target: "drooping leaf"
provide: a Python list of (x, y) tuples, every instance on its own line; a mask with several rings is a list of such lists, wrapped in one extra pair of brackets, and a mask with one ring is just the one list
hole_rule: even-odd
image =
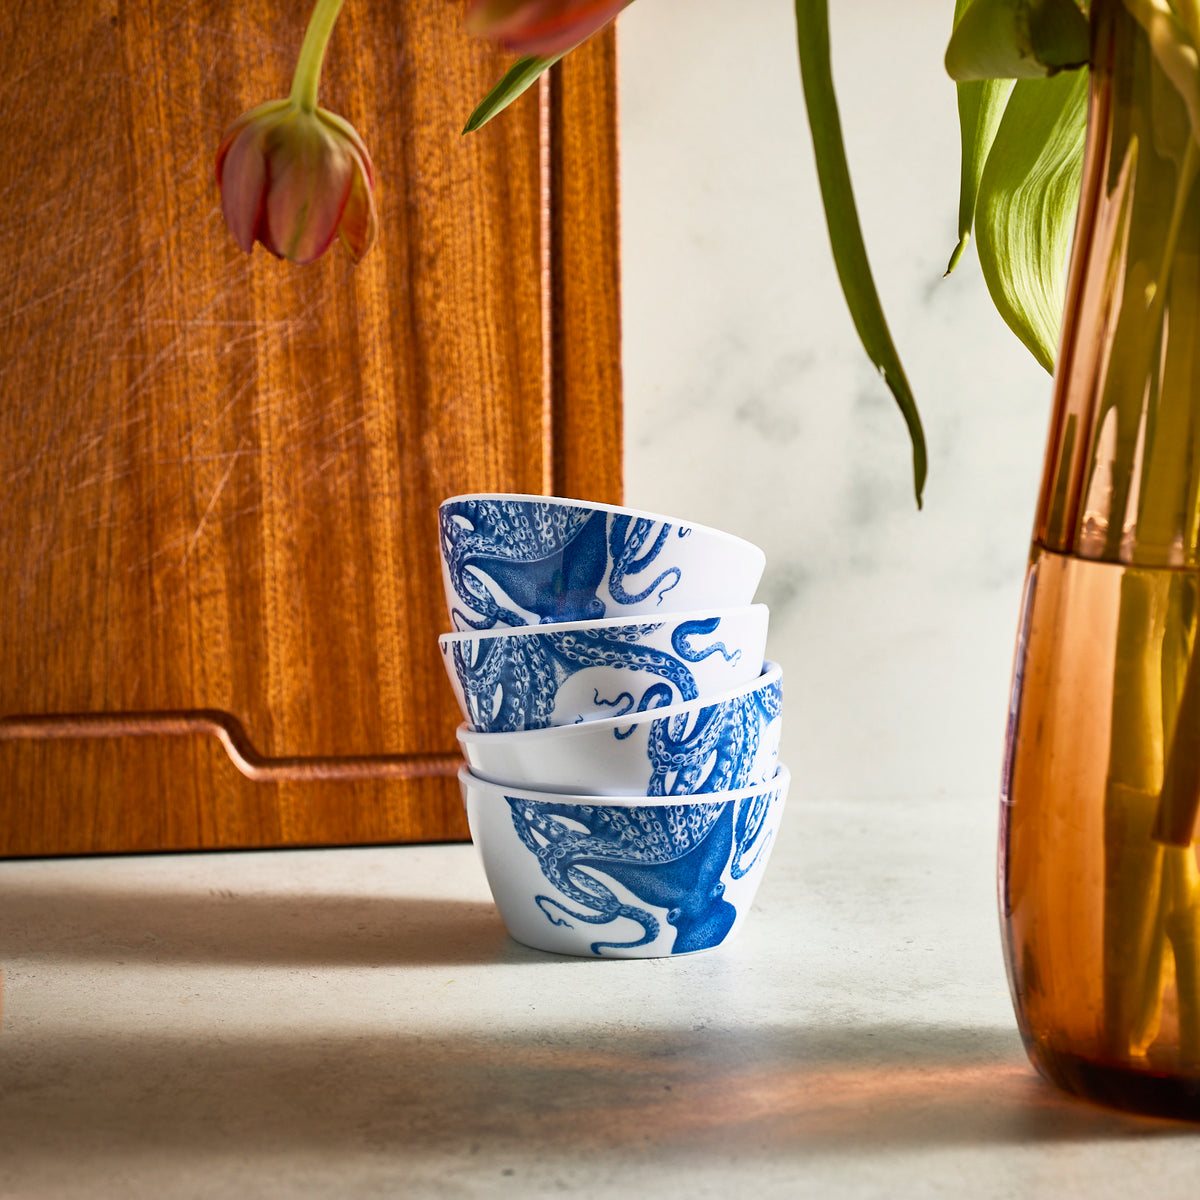
[(864, 349), (884, 378), (901, 411), (909, 431), (912, 447), (915, 496), (920, 508), (927, 469), (926, 447), (918, 411), (886, 322), (872, 276), (862, 236), (846, 158), (832, 78), (827, 0), (795, 0), (798, 46), (803, 87), (826, 220), (837, 271), (847, 304)]
[(1089, 23), (1076, 0), (970, 0), (957, 22), (945, 54), (946, 71), (958, 82), (987, 79), (1042, 78), (1064, 69), (1079, 67), (1088, 62), (1090, 42)]
[[(960, 132), (960, 184), (958, 218), (958, 240), (949, 260), (945, 274), (953, 273), (971, 236), (980, 176), (1012, 86), (1011, 80), (979, 80), (956, 84)], [(972, 0), (957, 0), (954, 17), (955, 28)]]
[(1047, 370), (1053, 372), (1065, 292), (1066, 256), (1079, 197), (1085, 128), (1088, 73), (1077, 72), (1040, 80), (1021, 80), (1014, 86), (983, 170), (976, 207), (975, 225), (980, 263), (993, 302), (1007, 324)]
[(463, 135), (476, 131), (498, 114), (533, 85), (544, 72), (562, 58), (562, 53), (548, 57), (526, 57), (519, 59), (487, 94), (472, 113), (463, 130)]
[(954, 270), (970, 238), (975, 218), (975, 212), (980, 180), (1013, 85), (1012, 80), (981, 80), (957, 84), (961, 148), (960, 184), (958, 218), (958, 240), (946, 269), (947, 276)]

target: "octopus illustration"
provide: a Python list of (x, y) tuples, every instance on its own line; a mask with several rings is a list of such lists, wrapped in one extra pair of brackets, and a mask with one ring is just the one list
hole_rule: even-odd
[[(667, 922), (676, 929), (671, 954), (687, 953), (720, 944), (736, 920), (736, 908), (725, 898), (726, 878), (738, 880), (750, 872), (769, 846), (768, 816), (780, 793), (769, 789), (750, 797), (713, 804), (694, 803), (660, 806), (584, 806), (507, 797), (516, 833), (537, 859), (543, 875), (569, 903), (543, 894), (534, 900), (551, 924), (569, 925), (572, 920), (600, 926), (624, 916), (642, 927), (642, 936), (630, 942), (596, 941), (589, 948), (597, 957), (606, 949), (627, 950), (654, 942), (660, 934), (660, 921), (648, 908), (665, 909)], [(613, 883), (637, 897), (645, 907), (618, 899)]]
[(741, 651), (730, 652), (721, 641), (699, 648), (691, 644), (694, 638), (716, 632), (720, 617), (681, 622), (670, 636), (674, 655), (642, 643), (663, 627), (657, 623), (544, 632), (531, 636), (470, 638), (451, 643), (454, 667), (466, 701), (469, 720), (475, 729), (499, 732), (546, 727), (552, 724), (559, 688), (576, 672), (593, 667), (613, 667), (658, 678), (662, 681), (648, 685), (637, 695), (627, 690), (614, 697), (594, 696), (597, 707), (611, 708), (615, 717), (697, 698), (697, 685), (688, 664), (695, 664), (719, 652), (728, 663), (737, 661)]
[[(652, 721), (647, 745), (651, 769), (647, 790), (649, 796), (687, 795), (740, 789), (758, 782), (751, 778), (763, 730), (781, 714), (782, 686), (778, 681), (732, 699), (703, 707), (695, 714), (682, 713)], [(633, 729), (614, 731), (616, 737), (628, 737)]]
[(628, 591), (626, 580), (648, 569), (658, 559), (672, 531), (682, 538), (691, 531), (643, 518), (611, 514), (598, 510), (578, 509), (532, 500), (465, 500), (442, 506), (440, 514), (441, 547), (454, 590), (468, 611), (455, 607), (451, 613), (456, 628), (488, 629), (498, 625), (518, 626), (528, 623), (525, 617), (503, 602), (503, 597), (544, 623), (599, 619), (607, 614), (606, 604), (598, 593), (606, 576), (608, 596), (619, 606), (642, 602), (658, 590), (658, 601), (679, 582), (682, 573), (676, 565), (664, 569), (641, 591)]

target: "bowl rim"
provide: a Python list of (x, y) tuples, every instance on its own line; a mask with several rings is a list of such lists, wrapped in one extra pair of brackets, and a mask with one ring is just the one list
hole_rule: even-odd
[(619, 617), (515, 626), (498, 626), (483, 630), (447, 631), (438, 635), (438, 643), (507, 637), (530, 637), (538, 634), (571, 632), (649, 624), (660, 625), (675, 625), (689, 621), (715, 616), (721, 617), (758, 616), (761, 609), (769, 617), (768, 606), (762, 602), (745, 605), (718, 607), (677, 612), (623, 614)]
[(571, 508), (582, 508), (649, 520), (695, 531), (720, 540), (727, 540), (751, 549), (765, 567), (766, 553), (760, 546), (739, 535), (697, 522), (687, 521), (668, 515), (626, 506), (572, 498), (550, 496), (528, 493), (463, 493), (443, 499), (438, 506), (439, 515), (450, 504), (476, 500), (517, 501), (537, 502)]
[[(466, 804), (469, 792), (511, 792), (514, 799), (528, 799), (538, 802), (597, 807), (668, 807), (721, 805), (770, 791), (781, 792), (781, 800), (786, 799), (791, 780), (790, 770), (780, 761), (771, 780), (729, 791), (660, 796), (638, 795), (594, 795), (552, 792), (515, 784), (500, 784), (474, 774), (465, 762), (456, 774)], [(486, 801), (498, 797), (478, 797)]]
[(560, 737), (570, 736), (584, 730), (604, 732), (691, 713), (744, 696), (780, 683), (782, 678), (782, 668), (780, 664), (765, 659), (762, 672), (749, 683), (688, 701), (635, 713), (534, 729), (499, 732), (472, 730), (467, 722), (461, 723), (455, 732), (460, 744), (474, 743), (496, 745), (503, 740), (525, 740), (530, 743)]

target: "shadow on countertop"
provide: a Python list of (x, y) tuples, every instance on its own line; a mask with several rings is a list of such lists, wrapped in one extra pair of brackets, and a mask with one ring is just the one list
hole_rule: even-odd
[[(868, 1195), (903, 1196), (885, 1184), (894, 1163), (981, 1149), (1116, 1145), (1150, 1172), (1165, 1144), (1187, 1142), (1189, 1161), (1200, 1148), (1200, 1127), (1126, 1116), (1068, 1100), (1035, 1076), (1011, 1026), (856, 1021), (838, 1016), (834, 997), (824, 1019), (755, 1014), (754, 980), (734, 958), (699, 956), (670, 963), (579, 964), (558, 995), (589, 995), (586, 1019), (558, 1011), (539, 1028), (540, 1015), (507, 1007), (537, 999), (538, 964), (565, 962), (512, 943), (492, 906), (485, 901), (330, 894), (236, 894), (117, 888), (23, 889), (15, 873), (0, 883), (0, 963), (20, 961), (27, 1000), (19, 1025), (0, 1030), (0, 1196), (108, 1196), (97, 1180), (128, 1179), (125, 1195), (190, 1196), (380, 1195), (453, 1196), (488, 1194), (499, 1176), (539, 1180), (540, 1190), (514, 1182), (505, 1194), (617, 1195), (665, 1172), (690, 1184), (641, 1186), (640, 1196), (736, 1194), (699, 1186), (706, 1172), (747, 1171), (745, 1196), (762, 1166), (777, 1173), (780, 1195), (845, 1193), (788, 1191), (784, 1184), (826, 1162), (862, 1181)], [(402, 997), (380, 976), (369, 1007), (356, 1008), (353, 983), (338, 1004), (287, 1024), (287, 1013), (274, 1007), (257, 1031), (243, 1019), (224, 1022), (218, 1001), (197, 1009), (194, 1031), (143, 970), (134, 1002), (121, 990), (125, 1011), (146, 1015), (125, 1025), (104, 1017), (104, 983), (89, 1002), (89, 968), (123, 963), (229, 967), (221, 984), (244, 1010), (254, 984), (243, 967), (283, 968), (273, 1003), (295, 990), (298, 1014), (329, 978), (321, 968), (518, 965), (520, 981), (501, 996), (487, 981), (465, 1000), (437, 1002), (429, 989)], [(40, 962), (64, 964), (79, 993), (66, 1023), (31, 1009)], [(265, 1187), (260, 1171), (293, 1171), (318, 1161), (331, 1173), (323, 1191), (296, 1181)], [(1016, 1183), (977, 1188), (946, 1169), (938, 1195), (1035, 1195)], [(337, 1170), (369, 1161), (379, 1173), (376, 1191), (338, 1190)], [(164, 1187), (161, 1173), (184, 1163), (213, 1186)], [(706, 972), (726, 979), (705, 993)], [(96, 1005), (96, 1028), (87, 1027), (88, 1003)]]
[(509, 939), (494, 905), (487, 901), (372, 895), (307, 894), (169, 890), (71, 887), (56, 893), (41, 888), (24, 892), (19, 883), (0, 878), (0, 960), (50, 953), (57, 962), (115, 962), (130, 959), (152, 963), (318, 967), (455, 965), (507, 961), (527, 952)]
[(520, 1160), (657, 1165), (674, 1162), (690, 1170), (710, 1164), (767, 1160), (799, 1163), (817, 1156), (867, 1156), (964, 1148), (1062, 1143), (1159, 1141), (1200, 1136), (1196, 1127), (1117, 1114), (1062, 1098), (1024, 1063), (1013, 1030), (892, 1026), (623, 1031), (616, 1022), (604, 1029), (540, 1036), (468, 1034), (408, 1036), (404, 1031), (249, 1036), (177, 1035), (112, 1036), (75, 1034), (43, 1043), (25, 1061), (15, 1042), (0, 1040), (0, 1177), (67, 1155), (81, 1163), (125, 1161), (166, 1148), (197, 1155), (375, 1154), (416, 1165), (474, 1154)]

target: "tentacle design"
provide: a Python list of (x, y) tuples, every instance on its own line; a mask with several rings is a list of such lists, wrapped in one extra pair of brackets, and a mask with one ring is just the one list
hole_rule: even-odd
[(601, 618), (606, 606), (596, 593), (607, 569), (606, 513), (520, 500), (469, 500), (443, 506), (440, 512), (441, 549), (456, 593), (468, 611), (455, 607), (452, 613), (456, 628), (488, 629), (500, 625), (521, 626), (528, 620), (505, 600), (548, 623)]
[[(609, 555), (612, 563), (608, 587), (610, 594), (620, 604), (641, 603), (663, 584), (657, 602), (681, 581), (682, 573), (678, 567), (673, 566), (662, 572), (639, 593), (627, 592), (624, 585), (627, 576), (638, 574), (647, 569), (658, 557), (670, 534), (672, 526), (665, 522), (660, 523), (659, 532), (649, 548), (639, 558), (639, 553), (649, 538), (656, 523), (648, 518), (634, 518), (624, 514), (613, 516), (609, 533)], [(681, 536), (690, 531), (679, 531)]]
[(734, 848), (729, 867), (731, 878), (737, 880), (747, 876), (770, 846), (771, 836), (760, 837), (769, 816), (772, 805), (780, 794), (776, 791), (757, 794), (743, 801), (739, 806), (735, 820), (734, 839)]
[[(642, 643), (661, 628), (659, 623), (611, 628), (598, 627), (556, 632), (549, 630), (514, 638), (466, 638), (453, 644), (453, 664), (467, 701), (470, 722), (477, 728), (497, 732), (546, 727), (552, 723), (559, 689), (574, 673), (592, 667), (615, 667), (630, 673), (630, 689), (617, 698), (596, 696), (597, 707), (613, 706), (615, 716), (697, 698), (697, 682), (683, 658), (697, 663), (711, 651), (691, 651), (681, 658)], [(686, 623), (692, 634), (711, 633), (718, 627), (716, 620)], [(635, 695), (637, 674), (668, 683), (651, 682)], [(716, 644), (724, 654), (723, 643)]]
[(718, 628), (720, 620), (717, 616), (703, 619), (681, 623), (672, 634), (672, 647), (680, 658), (690, 662), (699, 662), (715, 653), (720, 653), (726, 662), (735, 663), (741, 658), (741, 651), (737, 650), (730, 652), (721, 641), (701, 649), (691, 647), (690, 639), (695, 636), (711, 634)]
[[(543, 875), (567, 901), (542, 894), (535, 901), (550, 922), (563, 925), (573, 920), (600, 926), (624, 916), (642, 927), (642, 937), (627, 942), (597, 941), (590, 946), (594, 955), (606, 949), (628, 950), (656, 941), (662, 927), (650, 908), (666, 910), (667, 922), (676, 929), (671, 953), (685, 953), (718, 944), (731, 929), (737, 910), (725, 899), (726, 875), (733, 881), (743, 877), (765, 851), (770, 839), (762, 833), (779, 791), (769, 790), (745, 799), (712, 804), (691, 802), (662, 806), (584, 806), (507, 797), (515, 830), (526, 848), (536, 856)], [(638, 898), (646, 908), (619, 899), (614, 884)]]
[(543, 727), (550, 724), (561, 676), (553, 654), (540, 638), (522, 639), (521, 654), (507, 654), (494, 638), (453, 643), (454, 664), (468, 708), (468, 719), (474, 728), (505, 731)]
[(678, 714), (653, 721), (648, 746), (651, 768), (647, 794), (657, 796), (679, 795), (734, 790), (752, 785), (755, 781), (750, 777), (762, 732), (779, 714), (782, 701), (782, 686), (777, 682), (768, 688), (761, 688), (749, 694), (699, 709), (695, 714)]
[(657, 602), (683, 578), (680, 566), (670, 564), (645, 585), (627, 586), (627, 581), (653, 568), (671, 539), (690, 536), (691, 529), (666, 522), (599, 510), (576, 509), (536, 500), (469, 499), (443, 505), (440, 514), (441, 546), (454, 589), (462, 604), (451, 612), (457, 629), (527, 624), (531, 615), (542, 623), (597, 619), (607, 614), (601, 587), (614, 605), (638, 604), (657, 592)]

